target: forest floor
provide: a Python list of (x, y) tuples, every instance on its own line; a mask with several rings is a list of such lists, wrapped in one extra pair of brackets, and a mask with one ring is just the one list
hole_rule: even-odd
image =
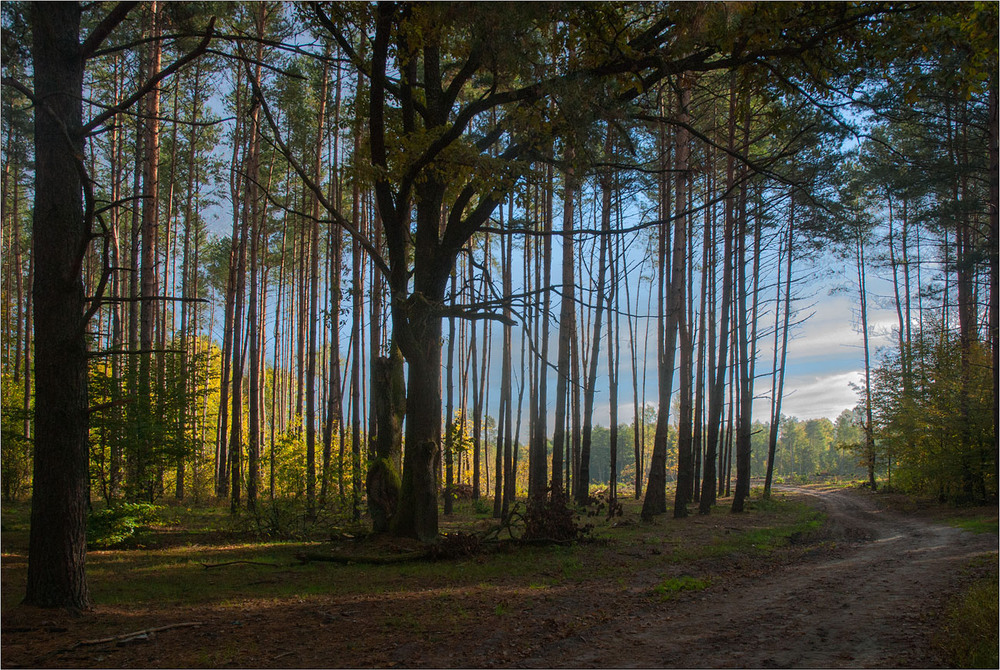
[[(779, 488), (771, 501), (753, 500), (749, 514), (733, 515), (722, 505), (711, 515), (640, 523), (634, 502), (612, 521), (594, 518), (593, 541), (569, 546), (525, 547), (459, 559), (378, 565), (295, 562), (295, 553), (332, 551), (399, 556), (416, 548), (405, 543), (338, 536), (333, 541), (248, 544), (210, 533), (188, 536), (167, 528), (143, 548), (88, 553), (88, 571), (95, 607), (82, 616), (17, 606), (24, 587), (26, 535), (4, 508), (2, 602), (2, 666), (14, 667), (935, 667), (944, 662), (933, 642), (946, 602), (977, 574), (996, 569), (996, 508), (958, 510), (853, 488), (813, 485)], [(476, 517), (470, 505), (466, 514), (442, 522), (443, 530), (485, 529), (491, 521)], [(973, 533), (955, 526), (984, 525), (986, 532)]]

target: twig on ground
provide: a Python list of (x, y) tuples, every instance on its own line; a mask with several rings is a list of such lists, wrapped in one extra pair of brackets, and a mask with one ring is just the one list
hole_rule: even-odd
[(330, 562), (346, 564), (355, 563), (373, 564), (378, 565), (401, 563), (422, 560), (430, 557), (430, 552), (425, 550), (400, 555), (379, 557), (375, 556), (367, 556), (336, 554), (298, 553), (294, 557), (301, 562)]
[(284, 567), (280, 564), (260, 561), (242, 560), (235, 561), (232, 561), (214, 564), (201, 562), (200, 564), (206, 569), (221, 567), (240, 564), (257, 565), (272, 567)]
[(69, 649), (74, 649), (83, 646), (90, 646), (113, 642), (124, 641), (141, 636), (176, 628), (187, 627), (201, 626), (204, 622), (181, 622), (132, 632), (110, 637), (92, 640), (86, 640), (78, 642)]

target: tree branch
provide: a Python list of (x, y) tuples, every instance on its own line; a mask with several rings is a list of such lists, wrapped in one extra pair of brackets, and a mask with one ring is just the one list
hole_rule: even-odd
[[(353, 226), (327, 198), (321, 187), (312, 179), (281, 138), (280, 132), (261, 89), (253, 76), (248, 77), (254, 96), (261, 103), (261, 108), (274, 136), (267, 139), (278, 148), (306, 186), (323, 206), (337, 224), (343, 228), (366, 249), (370, 255), (375, 266), (388, 278), (389, 268), (370, 239)], [(249, 63), (244, 63), (247, 68), (249, 73)]]
[(119, 2), (89, 34), (81, 46), (80, 55), (85, 60), (89, 59), (112, 31), (116, 27), (124, 20), (129, 13), (139, 2), (127, 1), (129, 2)]
[(144, 83), (132, 96), (95, 117), (82, 128), (85, 135), (92, 133), (94, 129), (134, 104), (157, 86), (161, 81), (201, 55), (206, 51), (214, 32), (215, 16), (210, 21), (203, 39), (195, 49), (155, 75)]

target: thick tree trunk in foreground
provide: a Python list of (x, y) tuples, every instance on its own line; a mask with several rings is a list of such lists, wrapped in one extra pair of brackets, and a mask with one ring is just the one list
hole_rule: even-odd
[(81, 100), (84, 64), (79, 43), (80, 7), (75, 3), (30, 4), (33, 39), (34, 93), (44, 104), (35, 110), (35, 195), (33, 229), (33, 255), (36, 273), (33, 288), (35, 339), (35, 449), (27, 585), (25, 603), (44, 607), (89, 608), (90, 600), (85, 572), (88, 448), (87, 348), (84, 319), (84, 294), (80, 265), (89, 238), (83, 215), (81, 169), (76, 168), (83, 153)]

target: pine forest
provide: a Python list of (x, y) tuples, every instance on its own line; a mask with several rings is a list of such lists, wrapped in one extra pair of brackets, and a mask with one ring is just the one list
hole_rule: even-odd
[[(332, 666), (773, 665), (996, 663), (996, 567), (992, 567), (992, 657), (920, 656), (786, 656), (711, 655), (707, 637), (688, 650), (641, 656), (678, 632), (645, 610), (635, 617), (661, 621), (663, 641), (630, 625), (629, 659), (595, 650), (624, 643), (595, 622), (566, 655), (537, 636), (526, 648), (503, 615), (529, 596), (493, 596), (486, 614), (520, 652), (471, 634), (474, 604), (439, 603), (400, 628), (415, 640), (432, 639), (426, 617), (449, 616), (444, 646), (414, 641), (393, 657), (390, 630), (364, 654), (349, 644), (335, 656), (240, 650), (184, 656), (182, 637), (211, 633), (202, 614), (175, 612), (131, 621), (87, 616), (49, 656), (31, 656), (44, 630), (24, 606), (99, 612), (113, 603), (110, 557), (170, 549), (166, 535), (192, 530), (243, 548), (189, 559), (194, 570), (245, 584), (293, 555), (311, 575), (289, 581), (296, 592), (340, 569), (346, 594), (380, 570), (435, 588), (467, 578), (411, 567), (407, 555), (438, 563), (500, 561), (509, 575), (555, 560), (550, 590), (591, 569), (609, 580), (631, 561), (665, 561), (686, 546), (692, 566), (640, 587), (645, 608), (696, 608), (694, 592), (758, 575), (755, 561), (776, 567), (821, 549), (902, 534), (875, 524), (849, 533), (850, 496), (906, 514), (926, 504), (945, 516), (985, 514), (992, 530), (934, 544), (995, 558), (998, 487), (998, 6), (990, 2), (153, 2), (3, 2), (1, 355), (4, 647), (21, 665)], [(759, 533), (759, 519), (781, 537), (699, 555), (692, 547)], [(71, 641), (159, 626), (161, 641), (121, 646), (136, 637)], [(542, 589), (518, 616), (536, 631), (549, 630), (529, 612), (557, 596)], [(809, 377), (833, 410), (809, 410), (801, 388)], [(141, 656), (170, 637), (178, 647), (165, 656)], [(634, 612), (615, 595), (609, 612)]]

